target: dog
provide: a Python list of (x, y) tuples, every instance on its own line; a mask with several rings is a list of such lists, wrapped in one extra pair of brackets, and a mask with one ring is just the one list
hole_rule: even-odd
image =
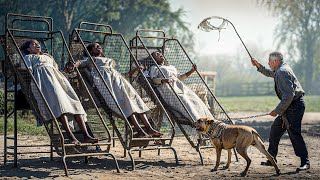
[(246, 160), (247, 164), (245, 170), (241, 172), (241, 176), (245, 176), (248, 170), (251, 163), (251, 159), (247, 156), (247, 148), (251, 145), (255, 147), (266, 156), (269, 161), (271, 162), (275, 169), (278, 176), (281, 173), (274, 159), (266, 150), (263, 144), (263, 139), (257, 132), (254, 128), (248, 126), (238, 125), (226, 125), (220, 121), (214, 120), (210, 118), (200, 118), (194, 125), (197, 131), (204, 134), (207, 134), (210, 138), (212, 142), (216, 149), (216, 166), (210, 171), (217, 171), (219, 166), (220, 162), (221, 153), (222, 149), (226, 149), (228, 152), (228, 160), (226, 166), (224, 166), (224, 169), (228, 169), (231, 162), (231, 153), (232, 155), (231, 149), (236, 147), (237, 152)]

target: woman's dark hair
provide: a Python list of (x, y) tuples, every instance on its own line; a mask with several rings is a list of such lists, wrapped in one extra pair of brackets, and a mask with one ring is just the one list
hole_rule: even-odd
[(27, 55), (31, 53), (27, 50), (30, 46), (30, 44), (32, 44), (34, 40), (35, 39), (30, 39), (32, 40), (28, 40), (23, 43), (20, 47), (20, 51), (25, 55)]
[[(86, 48), (89, 53), (90, 53), (95, 46), (95, 43), (91, 43), (87, 45)], [(83, 50), (83, 55), (84, 57), (88, 57), (89, 56), (86, 51), (87, 50)]]

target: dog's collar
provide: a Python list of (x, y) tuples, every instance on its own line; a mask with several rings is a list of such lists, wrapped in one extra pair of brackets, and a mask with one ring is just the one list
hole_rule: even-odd
[(210, 137), (219, 138), (221, 137), (223, 131), (227, 125), (224, 123), (220, 121), (215, 121), (217, 122), (212, 123), (209, 128), (206, 134)]

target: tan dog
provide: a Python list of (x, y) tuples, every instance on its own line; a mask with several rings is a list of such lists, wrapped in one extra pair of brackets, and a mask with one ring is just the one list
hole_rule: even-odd
[[(222, 149), (228, 150), (228, 160), (226, 166), (223, 168), (227, 169), (231, 162), (231, 153), (232, 155), (231, 149), (236, 147), (237, 152), (246, 160), (247, 164), (245, 170), (240, 175), (245, 176), (251, 163), (251, 159), (247, 156), (247, 149), (251, 144), (255, 147), (261, 152), (266, 155), (267, 159), (272, 162), (277, 174), (279, 175), (280, 171), (274, 159), (266, 150), (263, 144), (261, 136), (257, 132), (254, 128), (248, 126), (236, 125), (226, 125), (219, 121), (213, 120), (209, 118), (203, 118), (198, 120), (195, 124), (196, 129), (200, 132), (209, 135), (213, 144), (215, 145), (217, 158), (215, 167), (210, 171), (217, 171), (220, 161), (221, 153)], [(215, 137), (218, 135), (220, 137)]]

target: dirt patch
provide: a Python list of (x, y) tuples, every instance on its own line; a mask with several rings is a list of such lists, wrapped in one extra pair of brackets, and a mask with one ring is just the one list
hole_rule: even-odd
[[(38, 179), (133, 179), (228, 179), (232, 178), (241, 179), (240, 173), (245, 167), (245, 161), (241, 156), (238, 163), (233, 155), (232, 162), (228, 170), (222, 170), (222, 166), (226, 163), (227, 157), (227, 152), (223, 150), (220, 167), (217, 172), (210, 172), (214, 165), (216, 159), (214, 149), (209, 149), (203, 150), (203, 154), (205, 166), (200, 165), (200, 159), (198, 153), (188, 143), (184, 137), (175, 137), (173, 145), (177, 152), (179, 160), (179, 165), (176, 165), (173, 153), (169, 150), (162, 150), (159, 157), (157, 151), (143, 151), (140, 159), (137, 151), (133, 155), (136, 161), (136, 171), (131, 171), (131, 163), (129, 157), (123, 157), (123, 148), (117, 141), (115, 147), (111, 147), (111, 151), (117, 158), (121, 170), (121, 174), (116, 172), (113, 161), (109, 158), (89, 158), (89, 164), (84, 164), (84, 158), (71, 158), (66, 160), (69, 168), (70, 177), (65, 177), (61, 158), (55, 155), (54, 161), (50, 161), (49, 154), (25, 154), (19, 155), (18, 168), (13, 168), (12, 161), (13, 157), (9, 155), (9, 160), (7, 165), (3, 165), (3, 136), (0, 137), (0, 179), (27, 179), (25, 178)], [(307, 112), (303, 122), (303, 135), (307, 144), (311, 163), (311, 169), (307, 171), (298, 173), (295, 172), (296, 167), (300, 164), (299, 158), (294, 155), (293, 149), (290, 140), (285, 136), (280, 142), (278, 160), (279, 167), (282, 173), (279, 177), (275, 175), (275, 171), (273, 167), (260, 166), (260, 162), (266, 160), (263, 154), (253, 147), (248, 148), (249, 157), (252, 161), (247, 178), (252, 179), (260, 178), (271, 179), (316, 179), (320, 178), (319, 172), (320, 170), (320, 147), (319, 142), (320, 138), (309, 132), (315, 127), (318, 127), (320, 120), (320, 113), (316, 114), (314, 119), (306, 119), (308, 113)], [(48, 138), (44, 137), (19, 135), (19, 145), (39, 144), (48, 143)], [(246, 121), (246, 124), (267, 129), (269, 129), (273, 118), (269, 120), (253, 121)], [(19, 148), (17, 152), (30, 152), (32, 149), (24, 148)], [(50, 151), (47, 147), (36, 148), (37, 151)], [(257, 129), (262, 135), (263, 131), (258, 128)], [(235, 114), (239, 116), (246, 113)], [(252, 113), (248, 115), (259, 114), (257, 113)], [(264, 145), (268, 146), (267, 141)]]

